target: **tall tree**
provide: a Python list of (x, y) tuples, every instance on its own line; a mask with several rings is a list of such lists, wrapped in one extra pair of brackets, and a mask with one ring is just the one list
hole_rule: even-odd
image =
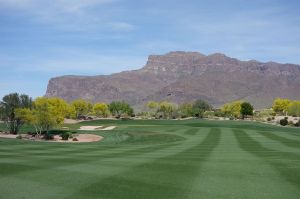
[(241, 104), (241, 108), (240, 112), (242, 116), (243, 120), (245, 117), (246, 116), (253, 115), (253, 106), (248, 102), (244, 102)]
[(193, 107), (194, 116), (199, 117), (203, 117), (203, 113), (206, 111), (208, 111), (212, 109), (211, 105), (206, 102), (206, 101), (199, 99), (200, 100), (196, 100), (193, 104), (192, 109)]
[(16, 109), (21, 108), (31, 108), (32, 106), (32, 100), (29, 96), (24, 94), (20, 95), (17, 93), (12, 93), (3, 97), (2, 101), (0, 103), (1, 110), (0, 108), (2, 120), (5, 122), (6, 126), (10, 133), (17, 134), (19, 130), (19, 129), (23, 123), (21, 119), (17, 117), (16, 116)]

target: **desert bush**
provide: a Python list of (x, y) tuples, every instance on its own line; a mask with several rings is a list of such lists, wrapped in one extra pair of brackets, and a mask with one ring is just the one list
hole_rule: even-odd
[(223, 112), (221, 111), (215, 111), (214, 114), (214, 116), (219, 117), (224, 117), (225, 116)]
[(280, 120), (280, 125), (284, 126), (288, 125), (288, 121), (286, 116), (285, 118)]
[(44, 139), (49, 140), (53, 140), (54, 139), (54, 135), (50, 133), (45, 133), (44, 135)]
[(72, 134), (69, 132), (65, 132), (61, 134), (62, 140), (69, 140), (67, 139), (72, 138)]

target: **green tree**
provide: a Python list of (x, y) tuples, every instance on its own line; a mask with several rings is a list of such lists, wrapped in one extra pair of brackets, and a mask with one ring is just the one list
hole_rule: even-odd
[(66, 111), (67, 105), (65, 101), (61, 99), (57, 98), (51, 98), (39, 97), (34, 101), (32, 109), (25, 108), (21, 108), (17, 109), (16, 114), (22, 121), (30, 124), (34, 126), (37, 134), (39, 136), (44, 132), (48, 135), (50, 129), (63, 123), (65, 117), (67, 113)]
[(291, 102), (292, 101), (288, 99), (276, 98), (273, 103), (273, 106), (272, 107), (275, 112), (279, 114), (286, 115), (288, 110), (288, 108)]
[(194, 116), (193, 108), (193, 104), (191, 103), (183, 103), (179, 105), (178, 111), (179, 115), (183, 118), (187, 117), (191, 117)]
[(119, 116), (117, 117), (124, 116), (130, 116), (134, 114), (134, 110), (133, 109), (129, 104), (124, 101), (114, 101), (110, 103), (109, 108), (110, 112), (114, 115), (112, 116)]
[(292, 101), (289, 105), (287, 111), (288, 115), (293, 116), (295, 116), (300, 117), (300, 101)]
[(148, 109), (149, 112), (147, 113), (150, 114), (151, 116), (155, 116), (157, 112), (159, 107), (159, 103), (154, 101), (149, 101), (146, 105)]
[(245, 117), (246, 116), (253, 115), (253, 106), (248, 102), (243, 102), (241, 105), (240, 113), (241, 113), (243, 120)]
[(93, 110), (94, 114), (98, 117), (104, 117), (104, 118), (108, 116), (109, 114), (109, 108), (107, 104), (103, 103), (98, 103), (94, 104)]
[(17, 117), (15, 111), (19, 108), (31, 108), (32, 106), (32, 99), (27, 95), (20, 95), (17, 93), (11, 93), (11, 94), (4, 96), (1, 102), (0, 103), (1, 119), (5, 122), (6, 126), (10, 133), (17, 134), (20, 128), (23, 123), (21, 119)]
[(193, 112), (194, 116), (202, 118), (203, 117), (203, 113), (206, 111), (208, 111), (212, 109), (211, 105), (206, 102), (206, 101), (199, 99), (200, 100), (196, 100), (193, 104), (192, 109), (193, 107)]

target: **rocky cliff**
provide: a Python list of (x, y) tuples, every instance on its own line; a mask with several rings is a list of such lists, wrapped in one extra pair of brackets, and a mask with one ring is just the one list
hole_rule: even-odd
[(245, 100), (254, 104), (256, 108), (261, 108), (270, 106), (274, 98), (279, 97), (284, 97), (292, 99), (300, 99), (300, 66), (291, 64), (281, 64), (272, 62), (264, 63), (256, 61), (241, 61), (237, 59), (231, 58), (223, 54), (218, 53), (207, 56), (197, 52), (179, 52), (171, 52), (164, 55), (150, 55), (146, 64), (143, 68), (133, 71), (128, 71), (105, 76), (65, 76), (53, 78), (49, 81), (46, 96), (51, 97), (55, 96), (65, 98), (68, 102), (78, 98), (89, 100), (94, 102), (99, 101), (108, 103), (114, 100), (124, 100), (133, 105), (140, 105), (150, 100), (168, 100), (179, 103), (187, 101), (191, 101), (199, 98), (207, 100), (216, 107), (233, 100)]

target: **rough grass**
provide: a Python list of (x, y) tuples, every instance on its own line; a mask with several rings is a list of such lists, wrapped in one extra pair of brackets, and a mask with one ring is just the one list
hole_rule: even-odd
[[(119, 126), (113, 131), (94, 131), (105, 138), (102, 142), (90, 143), (48, 143), (11, 139), (0, 139), (0, 199), (51, 199), (55, 198), (76, 199), (86, 198), (91, 199), (150, 199), (218, 198), (300, 198), (300, 130), (295, 128), (284, 128), (251, 122), (194, 120), (182, 121), (112, 121), (100, 121), (84, 122), (79, 124), (67, 125), (74, 132), (82, 125)], [(31, 126), (25, 126), (22, 130), (23, 132), (32, 131)]]

